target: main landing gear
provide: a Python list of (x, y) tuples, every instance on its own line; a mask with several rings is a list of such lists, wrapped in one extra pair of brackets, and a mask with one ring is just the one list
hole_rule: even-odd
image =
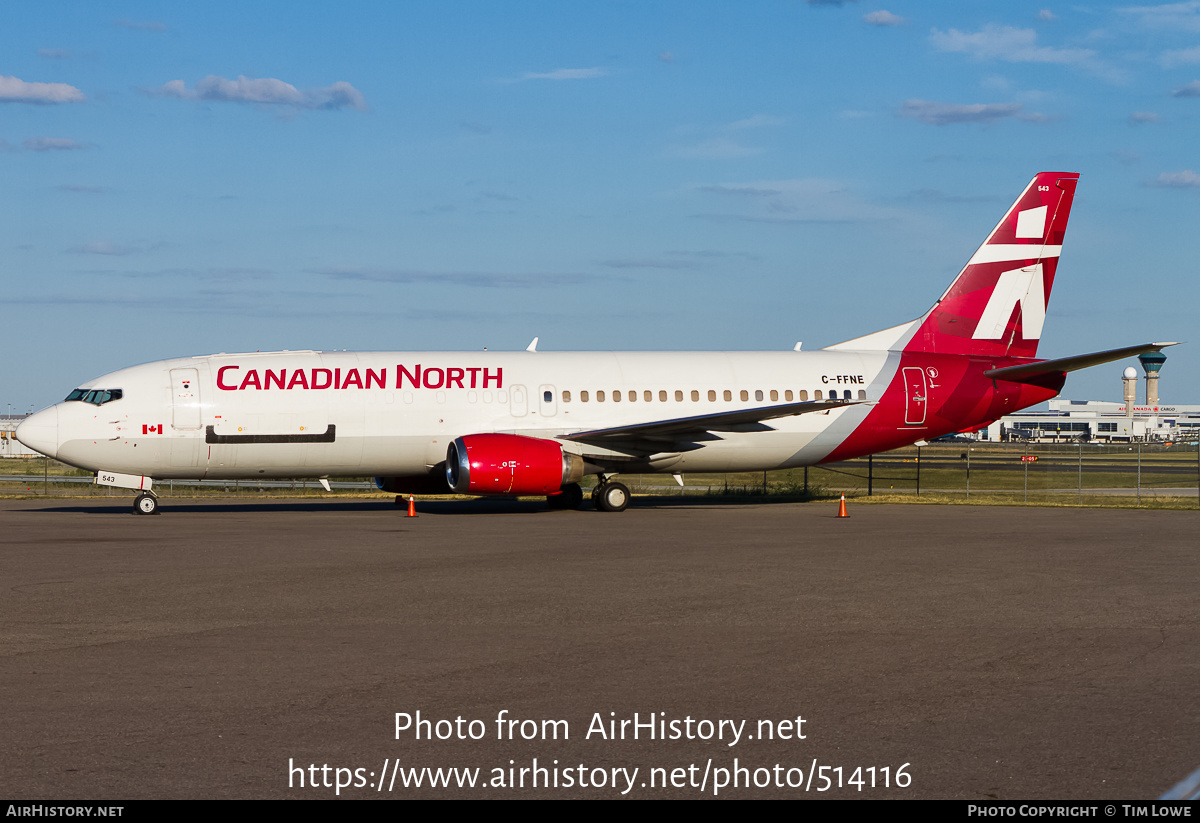
[(142, 492), (135, 500), (133, 506), (135, 514), (142, 515), (154, 515), (159, 513), (159, 504), (156, 496), (148, 492)]
[(619, 512), (624, 511), (630, 501), (630, 493), (627, 487), (618, 482), (606, 480), (601, 474), (600, 483), (592, 490), (592, 500), (596, 510), (608, 512)]
[[(607, 480), (601, 475), (600, 481), (591, 493), (592, 503), (598, 511), (619, 512), (626, 508), (630, 499), (629, 489), (621, 483)], [(579, 484), (571, 483), (564, 486), (558, 494), (547, 496), (547, 502), (552, 509), (577, 509), (583, 502), (584, 494)]]

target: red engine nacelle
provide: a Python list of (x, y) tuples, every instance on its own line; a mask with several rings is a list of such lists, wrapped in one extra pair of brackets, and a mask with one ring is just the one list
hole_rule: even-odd
[(564, 452), (560, 444), (550, 440), (507, 434), (475, 434), (457, 438), (447, 447), (446, 480), (454, 493), (551, 495), (559, 492), (565, 484), (578, 482), (584, 472), (584, 461), (580, 456)]

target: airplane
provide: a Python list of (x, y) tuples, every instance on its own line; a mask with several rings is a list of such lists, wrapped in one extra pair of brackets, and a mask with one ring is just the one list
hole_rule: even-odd
[(95, 483), (138, 491), (133, 511), (152, 515), (160, 510), (152, 483), (172, 479), (317, 478), (327, 488), (330, 475), (374, 475), (381, 490), (400, 494), (545, 495), (554, 508), (577, 508), (583, 503), (582, 477), (597, 475), (592, 501), (599, 511), (622, 512), (631, 496), (618, 474), (777, 470), (845, 460), (981, 427), (1059, 394), (1068, 372), (1175, 345), (1153, 343), (1051, 360), (1035, 358), (1079, 174), (1042, 172), (1035, 176), (930, 311), (913, 321), (814, 351), (738, 352), (539, 352), (536, 338), (525, 352), (342, 352), (290, 351), (209, 355), (160, 361), (116, 371), (73, 389), (64, 401), (26, 418), (15, 432), (20, 442), (52, 458), (95, 473)]

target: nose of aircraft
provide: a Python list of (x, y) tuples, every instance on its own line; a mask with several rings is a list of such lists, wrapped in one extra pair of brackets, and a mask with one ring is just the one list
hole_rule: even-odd
[(50, 457), (56, 457), (59, 445), (58, 406), (53, 406), (36, 413), (27, 418), (17, 426), (15, 433), (16, 438), (26, 446)]

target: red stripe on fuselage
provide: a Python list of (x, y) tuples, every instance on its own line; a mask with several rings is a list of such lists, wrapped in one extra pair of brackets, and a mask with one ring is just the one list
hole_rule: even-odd
[[(1006, 415), (1055, 397), (1065, 381), (1065, 375), (1038, 386), (989, 379), (982, 374), (985, 370), (1029, 361), (1010, 358), (995, 358), (906, 352), (901, 355), (900, 364), (882, 397), (859, 426), (821, 462), (838, 461), (909, 445), (917, 441), (982, 427)], [(917, 368), (924, 383), (915, 379)]]

